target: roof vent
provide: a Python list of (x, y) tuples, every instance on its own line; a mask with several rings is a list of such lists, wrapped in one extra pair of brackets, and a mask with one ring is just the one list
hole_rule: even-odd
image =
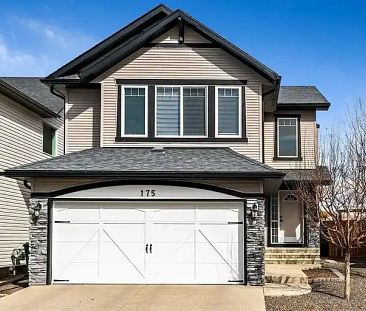
[(158, 153), (164, 153), (165, 151), (164, 147), (153, 147), (151, 150), (151, 152)]

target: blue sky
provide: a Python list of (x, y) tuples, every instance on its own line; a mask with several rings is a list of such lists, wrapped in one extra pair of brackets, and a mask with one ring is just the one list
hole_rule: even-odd
[[(312, 0), (265, 0), (261, 1), (247, 0), (218, 1), (214, 0), (182, 0), (163, 2), (173, 9), (181, 8), (274, 70), (282, 76), (282, 85), (316, 85), (332, 104), (331, 110), (327, 113), (319, 113), (318, 118), (324, 131), (346, 112), (346, 107), (360, 98), (366, 98), (366, 1)], [(135, 1), (49, 0), (15, 0), (1, 1), (0, 22), (0, 76), (41, 76), (46, 75), (158, 4), (162, 1)]]

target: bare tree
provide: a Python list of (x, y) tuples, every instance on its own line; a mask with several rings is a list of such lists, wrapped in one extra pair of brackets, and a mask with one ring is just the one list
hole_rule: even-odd
[(345, 279), (344, 296), (348, 301), (350, 297), (350, 262), (351, 250), (366, 245), (366, 145), (366, 109), (361, 101), (350, 110), (345, 119), (323, 139), (320, 148), (319, 157), (312, 168), (302, 167), (299, 174), (299, 180), (295, 188), (300, 200), (306, 205), (307, 211), (306, 215), (308, 223), (318, 228), (325, 239), (336, 246), (342, 249), (345, 255), (344, 261), (345, 267)]

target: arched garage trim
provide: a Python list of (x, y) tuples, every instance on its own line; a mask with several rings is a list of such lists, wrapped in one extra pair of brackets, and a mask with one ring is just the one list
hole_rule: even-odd
[(207, 190), (233, 196), (239, 198), (244, 198), (249, 196), (262, 197), (260, 194), (253, 194), (253, 195), (218, 186), (202, 183), (189, 182), (181, 181), (157, 180), (120, 180), (106, 181), (94, 183), (90, 183), (86, 184), (69, 187), (60, 190), (49, 192), (36, 192), (32, 193), (32, 197), (41, 198), (55, 198), (59, 196), (75, 192), (84, 190), (95, 189), (114, 186), (133, 185), (153, 185), (170, 186), (174, 186)]

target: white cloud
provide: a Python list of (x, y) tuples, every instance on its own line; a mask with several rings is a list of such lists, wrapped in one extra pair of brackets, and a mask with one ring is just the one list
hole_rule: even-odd
[(93, 38), (74, 29), (69, 31), (54, 25), (49, 24), (45, 22), (26, 17), (11, 16), (9, 20), (12, 25), (12, 32), (6, 32), (0, 33), (0, 76), (7, 76), (11, 75), (16, 76), (26, 75), (27, 76), (40, 76), (47, 75), (85, 50), (94, 42)]

